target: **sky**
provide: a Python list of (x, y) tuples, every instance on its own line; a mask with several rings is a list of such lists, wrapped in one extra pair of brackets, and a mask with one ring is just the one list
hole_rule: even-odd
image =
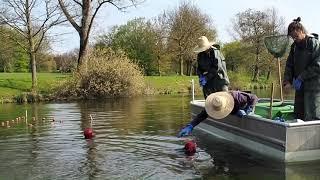
[[(285, 26), (287, 27), (292, 20), (300, 16), (302, 20), (301, 23), (304, 25), (308, 32), (320, 33), (320, 12), (319, 14), (320, 1), (312, 0), (303, 1), (293, 0), (223, 0), (219, 1), (215, 0), (189, 0), (204, 13), (210, 16), (218, 33), (218, 41), (225, 43), (230, 42), (232, 39), (228, 30), (231, 26), (231, 20), (237, 13), (242, 12), (249, 8), (257, 10), (263, 10), (274, 7), (278, 10), (279, 16), (282, 16), (285, 20)], [(92, 34), (100, 34), (108, 31), (112, 26), (126, 24), (127, 21), (139, 17), (143, 17), (147, 19), (150, 19), (157, 16), (166, 10), (171, 10), (179, 6), (179, 4), (184, 0), (145, 0), (145, 2), (136, 7), (132, 7), (126, 10), (126, 12), (121, 12), (112, 6), (108, 5), (101, 9), (96, 19), (95, 20)], [(62, 53), (70, 51), (75, 48), (78, 48), (79, 44), (79, 36), (69, 23), (66, 27), (55, 28), (51, 34), (57, 34), (54, 37), (55, 40), (52, 46), (53, 53)], [(93, 42), (96, 36), (91, 36), (91, 42)]]

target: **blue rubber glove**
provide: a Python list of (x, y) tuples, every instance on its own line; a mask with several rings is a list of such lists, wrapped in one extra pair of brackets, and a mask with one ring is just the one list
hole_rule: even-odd
[(277, 117), (273, 120), (280, 122), (285, 122), (285, 119), (281, 117)]
[(190, 124), (188, 124), (179, 132), (178, 137), (182, 137), (190, 135), (193, 129), (193, 126)]
[(251, 104), (249, 107), (248, 105), (245, 109), (245, 113), (247, 114), (250, 114), (253, 110), (253, 106)]
[(199, 77), (199, 82), (200, 86), (205, 86), (207, 82), (205, 76), (201, 75)]
[(242, 118), (242, 117), (247, 115), (245, 111), (240, 109), (240, 110), (237, 111), (236, 115), (241, 118)]
[(302, 85), (302, 79), (299, 77), (295, 79), (293, 79), (293, 86), (295, 89), (296, 90), (300, 90)]

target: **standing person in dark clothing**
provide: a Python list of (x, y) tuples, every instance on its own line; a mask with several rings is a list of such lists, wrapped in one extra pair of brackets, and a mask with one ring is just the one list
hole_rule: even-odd
[(209, 95), (214, 92), (223, 91), (228, 91), (229, 79), (227, 75), (226, 65), (224, 57), (220, 50), (220, 46), (208, 41), (208, 39), (204, 36), (199, 37), (198, 45), (194, 52), (198, 53), (197, 58), (197, 74), (199, 77), (199, 83), (202, 88), (205, 99)]
[[(194, 51), (194, 52), (198, 53), (197, 58), (197, 73), (199, 77), (199, 83), (202, 88), (205, 100), (210, 93), (221, 91), (228, 91), (229, 79), (227, 73), (225, 61), (224, 57), (220, 51), (219, 45), (215, 45), (214, 42), (209, 42), (206, 36), (201, 36), (198, 40), (197, 46)], [(189, 124), (183, 129), (187, 128), (191, 132), (194, 126), (204, 120), (209, 116), (204, 109), (203, 111), (198, 114), (192, 121), (198, 123)]]
[[(215, 119), (220, 119), (224, 118), (231, 113), (240, 117), (242, 117), (249, 114), (254, 111), (254, 108), (258, 100), (257, 96), (256, 95), (240, 91), (223, 91), (219, 92), (216, 92), (209, 95), (206, 100), (205, 105), (205, 109), (209, 116)], [(201, 121), (194, 119), (191, 123), (181, 130), (178, 136), (180, 137), (190, 135), (193, 129), (193, 127), (197, 126)]]
[(286, 64), (284, 75), (284, 80), (283, 85), (285, 90), (289, 89), (293, 86), (295, 90), (295, 101), (294, 106), (295, 118), (302, 119), (307, 121), (320, 119), (320, 51), (319, 42), (316, 37), (312, 35), (308, 35), (306, 30), (300, 22), (301, 18), (299, 17), (291, 22), (288, 27), (288, 34), (294, 41), (291, 48)]

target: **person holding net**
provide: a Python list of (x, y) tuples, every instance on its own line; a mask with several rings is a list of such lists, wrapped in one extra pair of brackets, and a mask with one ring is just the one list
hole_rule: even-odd
[(306, 30), (304, 26), (300, 23), (301, 18), (299, 17), (291, 22), (288, 27), (288, 34), (294, 41), (291, 47), (287, 60), (284, 75), (283, 88), (284, 86), (285, 91), (293, 87), (295, 90), (295, 101), (294, 106), (295, 118), (300, 119), (307, 121), (320, 119), (320, 47), (319, 42), (316, 37), (312, 35), (308, 35)]

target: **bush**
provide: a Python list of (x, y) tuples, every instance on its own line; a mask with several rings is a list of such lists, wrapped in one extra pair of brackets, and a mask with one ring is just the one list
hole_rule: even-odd
[(103, 98), (125, 96), (132, 96), (142, 94), (145, 86), (144, 83), (144, 78), (142, 73), (137, 64), (135, 64), (126, 57), (123, 53), (119, 52), (115, 52), (110, 49), (96, 50), (88, 56), (87, 60), (87, 64), (82, 65), (79, 70), (73, 76), (68, 82), (61, 86), (65, 88), (60, 88), (59, 95), (66, 96), (75, 96), (75, 97), (88, 99), (89, 98)]
[(17, 103), (24, 103), (28, 102), (30, 103), (39, 102), (43, 100), (43, 98), (41, 94), (39, 94), (31, 92), (26, 92), (22, 93), (18, 95), (14, 98)]

